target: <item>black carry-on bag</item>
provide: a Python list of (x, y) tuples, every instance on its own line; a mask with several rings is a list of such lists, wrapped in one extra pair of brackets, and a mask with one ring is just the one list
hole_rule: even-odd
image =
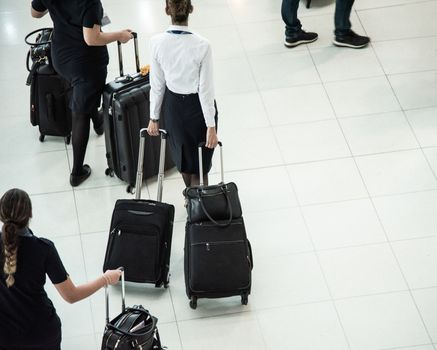
[[(65, 143), (69, 145), (71, 138), (71, 112), (68, 106), (69, 101), (70, 87), (67, 81), (57, 74), (52, 65), (51, 60), (51, 39), (54, 28), (41, 28), (30, 33), (25, 37), (25, 41), (30, 47), (26, 60), (26, 64), (29, 74), (26, 83), (30, 88), (30, 121), (33, 126), (39, 126), (40, 135), (39, 139), (42, 143), (46, 136), (59, 136), (64, 137)], [(35, 42), (30, 42), (29, 38), (37, 34)]]
[(109, 296), (108, 287), (105, 287), (106, 319), (106, 324), (103, 336), (101, 350), (159, 350), (163, 349), (157, 327), (158, 319), (150, 314), (151, 313), (140, 305), (126, 308), (125, 303), (125, 282), (124, 273), (123, 271), (121, 279), (122, 283), (121, 287), (122, 293), (122, 312), (112, 320), (109, 319)]
[(158, 181), (158, 191), (157, 200), (141, 200), (142, 173), (146, 139), (147, 129), (141, 129), (140, 136), (138, 167), (136, 185), (136, 199), (127, 199), (117, 200), (112, 217), (109, 236), (103, 270), (114, 269), (118, 266), (124, 266), (126, 280), (131, 282), (152, 283), (157, 287), (167, 287), (169, 283), (169, 274), (173, 224), (175, 209), (171, 204), (162, 203), (162, 196), (167, 134), (164, 129), (160, 129), (161, 142)]
[[(103, 108), (106, 154), (108, 167), (105, 173), (110, 176), (115, 175), (122, 180), (128, 183), (127, 192), (132, 193), (135, 186), (136, 174), (136, 166), (138, 159), (139, 140), (137, 136), (140, 130), (147, 127), (150, 115), (150, 92), (149, 75), (141, 75), (140, 70), (137, 33), (133, 32), (136, 64), (136, 73), (132, 75), (124, 75), (121, 43), (117, 42), (120, 76), (106, 85), (103, 95)], [(146, 179), (157, 175), (159, 166), (159, 152), (160, 148), (159, 139), (147, 136), (143, 174)], [(174, 166), (168, 151), (164, 168), (166, 170)], [(159, 125), (164, 128), (162, 117)]]
[[(193, 222), (187, 221), (184, 254), (184, 267), (186, 290), (190, 303), (191, 308), (196, 309), (198, 298), (216, 298), (240, 295), (242, 304), (246, 306), (251, 289), (251, 274), (253, 263), (251, 247), (246, 235), (245, 227), (240, 208), (239, 217), (234, 217), (233, 208), (239, 208), (238, 196), (234, 193), (232, 202), (224, 181), (222, 145), (220, 142), (221, 178), (221, 184), (210, 186), (203, 186), (202, 152), (203, 142), (199, 147), (200, 186), (189, 188), (184, 191), (185, 195), (189, 194), (188, 202), (193, 201), (194, 193), (198, 194), (199, 207), (188, 205), (187, 210), (206, 209), (204, 213), (208, 218), (207, 220)], [(205, 201), (210, 209), (214, 207), (214, 201), (218, 203), (218, 207), (223, 208), (223, 213), (217, 212), (218, 217), (213, 218), (206, 207), (202, 202), (210, 194), (209, 201)], [(231, 192), (236, 191), (236, 185), (232, 183)]]

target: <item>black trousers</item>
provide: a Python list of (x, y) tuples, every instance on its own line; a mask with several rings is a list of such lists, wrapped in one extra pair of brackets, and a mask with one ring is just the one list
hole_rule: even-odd
[[(286, 37), (291, 37), (301, 29), (302, 27), (301, 23), (297, 15), (299, 4), (299, 0), (282, 0), (282, 5), (281, 10), (282, 18), (286, 26), (285, 33)], [(336, 0), (335, 14), (334, 18), (335, 28), (335, 35), (339, 35), (351, 29), (350, 14), (355, 0)]]

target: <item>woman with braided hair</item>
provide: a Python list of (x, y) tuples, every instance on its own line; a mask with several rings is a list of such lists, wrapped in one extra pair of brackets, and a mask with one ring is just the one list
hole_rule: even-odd
[(148, 127), (148, 133), (155, 136), (159, 134), (159, 120), (162, 112), (168, 134), (168, 140), (173, 160), (182, 176), (186, 186), (190, 187), (199, 184), (199, 169), (197, 147), (199, 143), (205, 142), (206, 146), (203, 151), (204, 184), (208, 183), (207, 175), (210, 169), (213, 152), (218, 143), (216, 131), (217, 121), (217, 112), (214, 96), (212, 57), (211, 47), (207, 40), (191, 31), (188, 27), (188, 17), (194, 11), (190, 0), (166, 0), (166, 14), (171, 17), (172, 25), (164, 32), (153, 37), (151, 43), (151, 60), (150, 81), (151, 85), (150, 100), (150, 119)]
[(61, 342), (61, 322), (52, 303), (48, 297), (44, 289), (47, 274), (59, 293), (67, 302), (72, 303), (84, 299), (106, 285), (117, 283), (121, 274), (119, 270), (108, 270), (100, 278), (79, 286), (75, 286), (65, 269), (53, 243), (47, 239), (35, 237), (28, 226), (32, 215), (32, 208), (31, 201), (27, 193), (19, 189), (11, 189), (4, 194), (0, 201), (0, 219), (3, 224), (0, 237), (0, 350), (59, 350)]

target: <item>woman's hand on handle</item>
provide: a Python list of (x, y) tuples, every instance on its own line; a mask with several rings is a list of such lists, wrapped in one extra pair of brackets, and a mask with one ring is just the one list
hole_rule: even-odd
[(218, 139), (215, 127), (208, 127), (207, 130), (206, 138), (206, 142), (205, 146), (208, 148), (212, 149), (216, 147), (218, 143)]
[(118, 269), (116, 270), (106, 270), (104, 274), (103, 273), (103, 278), (104, 278), (107, 285), (113, 285), (117, 283), (119, 281), (122, 274), (122, 271)]
[(159, 136), (159, 123), (158, 121), (154, 121), (150, 120), (147, 129), (147, 131), (150, 136)]
[(125, 44), (126, 43), (133, 38), (132, 31), (133, 30), (127, 29), (126, 29), (119, 32), (119, 39), (118, 39), (121, 43)]

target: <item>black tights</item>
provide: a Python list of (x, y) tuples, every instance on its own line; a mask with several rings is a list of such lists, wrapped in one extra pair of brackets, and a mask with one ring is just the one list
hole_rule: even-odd
[[(199, 185), (200, 184), (200, 180), (199, 175), (195, 174), (181, 173), (186, 187), (190, 187)], [(207, 186), (208, 184), (208, 175), (206, 174), (203, 176), (204, 180), (204, 185)]]
[(73, 112), (72, 117), (72, 135), (73, 157), (73, 162), (72, 175), (81, 175), (83, 172), (83, 166), (87, 145), (89, 137), (90, 127), (90, 115), (88, 114)]

